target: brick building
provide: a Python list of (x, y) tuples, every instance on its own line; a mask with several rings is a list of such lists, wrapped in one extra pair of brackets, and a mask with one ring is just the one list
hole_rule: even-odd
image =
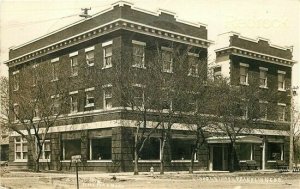
[[(70, 25), (10, 50), (8, 64), (11, 83), (10, 95), (13, 100), (15, 95), (25, 93), (21, 83), (31, 79), (21, 74), (33, 69), (37, 66), (49, 68), (50, 76), (49, 82), (55, 85), (68, 78), (69, 102), (68, 107), (64, 112), (64, 116), (59, 117), (56, 125), (50, 128), (40, 160), (42, 167), (50, 169), (69, 169), (71, 165), (71, 155), (82, 155), (81, 169), (87, 170), (124, 171), (129, 171), (133, 169), (132, 141), (128, 140), (128, 134), (134, 125), (131, 121), (135, 116), (124, 110), (124, 106), (121, 102), (122, 95), (114, 83), (114, 75), (118, 67), (123, 72), (137, 76), (137, 82), (131, 84), (141, 88), (144, 84), (143, 76), (147, 74), (150, 64), (153, 60), (156, 52), (163, 58), (163, 63), (161, 71), (166, 78), (177, 73), (177, 64), (173, 52), (177, 47), (189, 49), (188, 57), (205, 60), (207, 56), (207, 49), (211, 42), (207, 38), (207, 30), (205, 25), (186, 22), (177, 18), (174, 13), (163, 10), (156, 12), (147, 11), (137, 8), (126, 2), (118, 2), (108, 9), (93, 16)], [(167, 166), (166, 170), (186, 170), (189, 160), (193, 136), (182, 130), (174, 127), (173, 142), (173, 157)], [(26, 141), (15, 133), (10, 136), (10, 152), (9, 159), (11, 167), (25, 168), (32, 165), (32, 161)], [(148, 170), (152, 165), (156, 170), (159, 164), (161, 140), (158, 133), (151, 136), (141, 155), (140, 164), (141, 170)], [(201, 82), (202, 78), (198, 77), (199, 65), (185, 65), (185, 81)], [(149, 116), (150, 122), (158, 118), (153, 114)], [(15, 107), (19, 106), (18, 99), (15, 99)], [(125, 60), (128, 53), (131, 61)], [(56, 98), (57, 95), (53, 93), (51, 98)], [(206, 64), (203, 60), (204, 68)], [(61, 70), (65, 70), (62, 75)]]
[[(238, 86), (242, 89), (251, 88), (258, 92), (259, 96), (258, 110), (261, 114), (258, 124), (253, 132), (252, 139), (246, 140), (241, 139), (239, 143), (239, 159), (241, 162), (245, 160), (255, 160), (262, 169), (273, 168), (277, 160), (288, 162), (289, 152), (289, 138), (290, 120), (291, 90), (292, 66), (296, 63), (292, 59), (292, 47), (282, 47), (274, 45), (267, 39), (263, 38), (252, 39), (241, 36), (239, 33), (231, 32), (219, 35), (216, 45), (215, 51), (216, 55), (216, 64), (214, 71), (215, 76), (222, 75), (229, 78), (231, 85)], [(210, 140), (212, 156), (218, 158), (221, 163), (215, 165), (221, 169), (226, 169), (227, 165), (224, 159), (224, 152), (227, 149), (226, 142), (218, 142), (218, 140)], [(247, 117), (247, 109), (244, 110), (243, 115)], [(214, 153), (215, 148), (218, 152)]]

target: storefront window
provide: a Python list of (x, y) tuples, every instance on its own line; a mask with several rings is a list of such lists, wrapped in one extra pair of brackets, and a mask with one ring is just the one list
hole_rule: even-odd
[(179, 139), (173, 139), (172, 142), (171, 146), (172, 150), (172, 160), (189, 160), (191, 159), (192, 149), (194, 144), (193, 140)]
[(109, 138), (95, 138), (90, 140), (90, 160), (111, 160), (112, 158), (112, 140), (109, 136)]
[(268, 160), (283, 160), (283, 144), (279, 143), (269, 143), (268, 146)]

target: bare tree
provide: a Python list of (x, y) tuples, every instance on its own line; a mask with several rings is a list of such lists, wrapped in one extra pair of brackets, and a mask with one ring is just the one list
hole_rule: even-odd
[(20, 69), (17, 73), (12, 75), (9, 84), (9, 96), (7, 93), (5, 98), (9, 99), (6, 107), (8, 114), (5, 116), (7, 124), (6, 126), (9, 130), (13, 131), (27, 141), (28, 150), (34, 161), (34, 170), (38, 172), (39, 170), (39, 162), (45, 142), (49, 130), (65, 112), (69, 100), (68, 93), (68, 77), (58, 78), (59, 76), (63, 75), (62, 70), (57, 68), (53, 70), (52, 65), (44, 62), (40, 64), (30, 65), (24, 69)]

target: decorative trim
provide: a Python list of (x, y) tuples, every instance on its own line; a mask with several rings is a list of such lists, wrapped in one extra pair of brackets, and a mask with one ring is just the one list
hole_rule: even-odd
[(78, 94), (78, 91), (71, 91), (73, 92), (69, 92), (69, 95)]
[(59, 57), (53, 59), (51, 59), (51, 63), (58, 62), (59, 61)]
[(286, 72), (284, 71), (278, 70), (277, 72), (280, 74), (286, 74)]
[(244, 57), (258, 60), (275, 64), (280, 65), (291, 67), (296, 63), (297, 63), (297, 61), (283, 58), (275, 56), (269, 55), (262, 53), (257, 52), (245, 49), (234, 46), (228, 46), (230, 47), (226, 47), (214, 50), (216, 51), (217, 56), (220, 55), (228, 53), (234, 54), (235, 55)]
[(284, 103), (277, 103), (278, 106), (286, 106), (286, 104)]
[(93, 51), (95, 48), (95, 46), (90, 46), (92, 47), (85, 48), (85, 52)]
[(161, 49), (167, 51), (173, 51), (173, 48), (166, 47), (162, 46)]
[(85, 92), (92, 91), (96, 90), (95, 89), (95, 87), (93, 87), (85, 89)]
[(239, 63), (240, 66), (245, 67), (249, 67), (249, 64), (243, 63)]
[(146, 46), (146, 43), (144, 42), (133, 40), (132, 39), (132, 43), (137, 45)]
[(113, 43), (113, 41), (112, 40), (102, 43), (102, 47), (109, 46), (107, 45), (112, 45)]
[(78, 55), (78, 51), (75, 52), (71, 53), (70, 52), (69, 57), (77, 56)]
[(259, 70), (268, 71), (268, 68), (263, 67), (259, 67)]

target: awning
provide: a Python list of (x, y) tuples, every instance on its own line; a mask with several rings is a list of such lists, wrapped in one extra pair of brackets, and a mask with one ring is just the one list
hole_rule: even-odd
[[(262, 143), (262, 141), (263, 139), (256, 136), (248, 135), (246, 136), (237, 136), (236, 138), (236, 142), (239, 143)], [(231, 143), (230, 138), (227, 136), (222, 137), (218, 137), (214, 136), (215, 137), (211, 137), (207, 138), (207, 142), (210, 144), (219, 143)]]

